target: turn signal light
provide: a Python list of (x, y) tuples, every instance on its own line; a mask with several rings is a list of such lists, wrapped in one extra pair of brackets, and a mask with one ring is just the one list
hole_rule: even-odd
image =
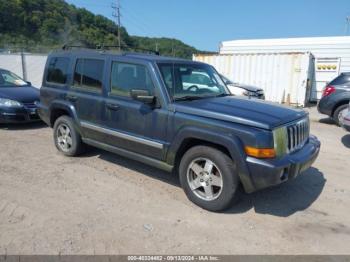
[(257, 148), (246, 146), (245, 149), (246, 154), (249, 156), (257, 158), (274, 158), (276, 157), (276, 153), (274, 149), (267, 149)]
[(335, 87), (331, 86), (328, 86), (324, 89), (322, 97), (328, 96), (329, 95), (333, 93), (334, 91), (335, 93)]

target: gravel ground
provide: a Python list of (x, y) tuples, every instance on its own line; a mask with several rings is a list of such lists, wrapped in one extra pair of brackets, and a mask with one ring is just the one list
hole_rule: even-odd
[(296, 179), (277, 187), (241, 197), (241, 201), (231, 209), (221, 214), (204, 211), (188, 201), (179, 185), (178, 179), (171, 175), (139, 163), (94, 148), (80, 158), (67, 158), (58, 153), (53, 145), (51, 129), (39, 124), (0, 127), (0, 254), (188, 254), (350, 254), (350, 176), (349, 169), (350, 135), (311, 109), (312, 133), (318, 136), (322, 143), (322, 149), (319, 158), (312, 168)]

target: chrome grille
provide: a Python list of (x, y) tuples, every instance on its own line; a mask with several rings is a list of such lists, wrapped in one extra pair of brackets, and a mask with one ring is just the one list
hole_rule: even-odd
[(297, 150), (303, 146), (309, 137), (309, 119), (305, 118), (291, 125), (287, 126), (288, 142), (288, 151), (291, 152)]

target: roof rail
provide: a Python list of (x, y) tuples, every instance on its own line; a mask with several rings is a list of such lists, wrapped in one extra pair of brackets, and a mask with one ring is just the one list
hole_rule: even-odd
[(138, 50), (142, 52), (146, 52), (150, 54), (159, 55), (161, 54), (157, 51), (152, 50), (148, 49), (141, 48), (135, 47), (130, 47), (126, 45), (97, 45), (93, 47), (93, 46), (73, 45), (68, 45), (66, 44), (62, 46), (62, 50), (70, 50), (75, 48), (78, 49), (85, 49), (102, 50), (102, 51), (114, 49), (120, 50), (121, 52), (130, 51), (136, 51)]
[(119, 49), (123, 51), (140, 51), (145, 52), (156, 55), (160, 55), (159, 51), (156, 51), (149, 49), (140, 48), (136, 47), (130, 47), (126, 45), (100, 45), (95, 47), (98, 49), (103, 50), (109, 49), (107, 50), (114, 49)]
[(62, 50), (70, 50), (75, 48), (78, 49), (96, 49), (91, 46), (75, 45), (68, 45), (66, 44), (62, 46)]

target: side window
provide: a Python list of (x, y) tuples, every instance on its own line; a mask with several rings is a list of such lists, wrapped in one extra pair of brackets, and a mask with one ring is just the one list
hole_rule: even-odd
[(103, 71), (104, 69), (104, 61), (95, 59), (78, 59), (75, 67), (73, 87), (84, 89), (90, 91), (98, 92), (102, 92)]
[(57, 84), (66, 84), (67, 80), (68, 69), (69, 63), (69, 58), (64, 58), (52, 57), (49, 62), (47, 75), (46, 80), (46, 82)]
[(139, 89), (148, 90), (152, 95), (154, 92), (154, 86), (148, 71), (146, 67), (142, 65), (131, 64), (118, 62), (113, 62), (111, 72), (111, 94), (119, 96), (129, 97), (131, 89)]

